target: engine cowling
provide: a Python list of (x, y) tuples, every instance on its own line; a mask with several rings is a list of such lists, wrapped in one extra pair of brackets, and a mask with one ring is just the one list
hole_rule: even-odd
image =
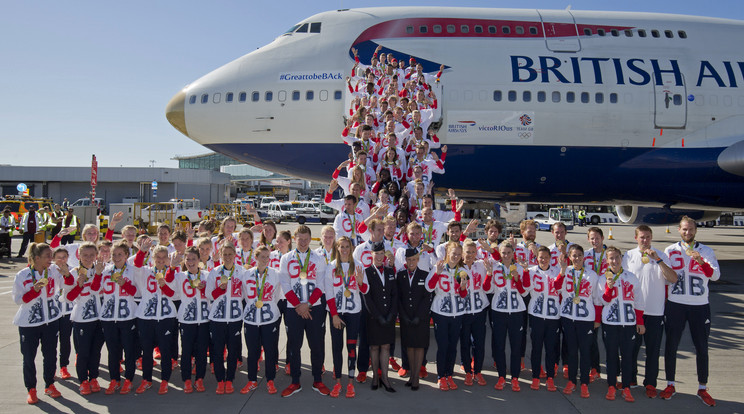
[(720, 215), (721, 211), (691, 210), (646, 207), (630, 205), (615, 206), (618, 218), (622, 223), (633, 224), (661, 225), (676, 224), (684, 215), (688, 216), (699, 222), (715, 221)]

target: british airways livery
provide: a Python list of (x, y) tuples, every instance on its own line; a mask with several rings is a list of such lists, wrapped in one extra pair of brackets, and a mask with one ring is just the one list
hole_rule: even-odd
[(722, 210), (744, 207), (744, 57), (740, 53), (744, 38), (744, 21), (653, 13), (416, 7), (331, 10), (305, 19), (267, 45), (221, 67), (186, 86), (169, 101), (166, 111), (169, 122), (186, 136), (211, 149), (262, 168), (310, 180), (329, 181), (332, 170), (350, 153), (340, 137), (351, 98), (345, 80), (354, 62), (353, 48), (366, 65), (377, 47), (401, 61), (413, 57), (430, 73), (445, 67), (438, 87), (437, 136), (448, 148), (445, 174), (434, 181), (437, 188), (456, 188), (463, 196), (521, 201), (617, 204), (620, 218), (626, 222), (667, 223), (683, 212), (699, 219), (714, 217)]

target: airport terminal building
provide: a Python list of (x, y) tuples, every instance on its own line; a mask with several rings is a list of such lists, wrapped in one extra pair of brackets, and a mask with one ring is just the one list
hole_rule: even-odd
[[(227, 202), (231, 183), (229, 174), (209, 169), (99, 167), (96, 197), (103, 198), (106, 204), (128, 202), (151, 202), (166, 201), (172, 198), (195, 198), (201, 200), (201, 206)], [(17, 186), (21, 182), (28, 186), (30, 196), (51, 198), (57, 203), (61, 203), (66, 197), (71, 203), (80, 198), (90, 197), (91, 185), (91, 167), (13, 166), (0, 166), (0, 195), (18, 195)], [(157, 189), (154, 193), (152, 183), (157, 181)]]

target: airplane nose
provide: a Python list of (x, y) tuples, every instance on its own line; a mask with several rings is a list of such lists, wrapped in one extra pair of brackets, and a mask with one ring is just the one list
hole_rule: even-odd
[(170, 124), (183, 134), (189, 137), (185, 122), (184, 106), (186, 94), (183, 89), (174, 95), (166, 106), (166, 117)]

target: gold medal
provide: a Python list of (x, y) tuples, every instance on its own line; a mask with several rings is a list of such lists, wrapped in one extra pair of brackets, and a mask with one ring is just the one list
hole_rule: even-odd
[(223, 274), (220, 278), (220, 284), (224, 284), (228, 283), (229, 279), (229, 277), (224, 275)]
[(579, 304), (580, 302), (580, 297), (578, 296), (574, 296), (573, 301), (574, 304)]
[(650, 261), (649, 257), (648, 256), (644, 256), (642, 257), (642, 261), (644, 264), (648, 264)]
[(461, 280), (465, 280), (468, 276), (467, 272), (463, 270), (459, 272), (459, 276)]
[(689, 256), (692, 256), (694, 252), (695, 251), (691, 248), (687, 248), (686, 250), (686, 254)]
[(116, 283), (119, 279), (121, 276), (121, 272), (114, 272), (111, 276), (111, 280)]
[(244, 263), (243, 267), (246, 271), (247, 270), (251, 268), (250, 264), (245, 264)]
[(605, 274), (606, 278), (608, 282), (614, 277), (614, 274), (610, 271), (608, 270)]
[(48, 278), (44, 277), (40, 279), (39, 282), (42, 287), (45, 286), (47, 286), (48, 282)]
[(352, 296), (352, 292), (348, 289), (345, 289), (344, 294), (344, 295), (346, 298), (350, 298)]
[(564, 244), (564, 242), (562, 241), (556, 241), (556, 248), (561, 249), (563, 248)]
[(200, 282), (200, 281), (198, 278), (190, 281), (191, 286), (193, 289), (197, 289)]
[(300, 278), (302, 279), (306, 279), (308, 275), (307, 276), (307, 272), (303, 271), (301, 271), (299, 275)]
[(164, 274), (161, 272), (157, 272), (156, 275), (155, 274), (157, 280), (160, 280), (164, 278)]
[(203, 262), (199, 262), (198, 267), (201, 271), (202, 270), (205, 268), (205, 264)]
[(260, 309), (261, 308), (262, 308), (264, 304), (262, 300), (258, 299), (255, 303), (256, 308)]

